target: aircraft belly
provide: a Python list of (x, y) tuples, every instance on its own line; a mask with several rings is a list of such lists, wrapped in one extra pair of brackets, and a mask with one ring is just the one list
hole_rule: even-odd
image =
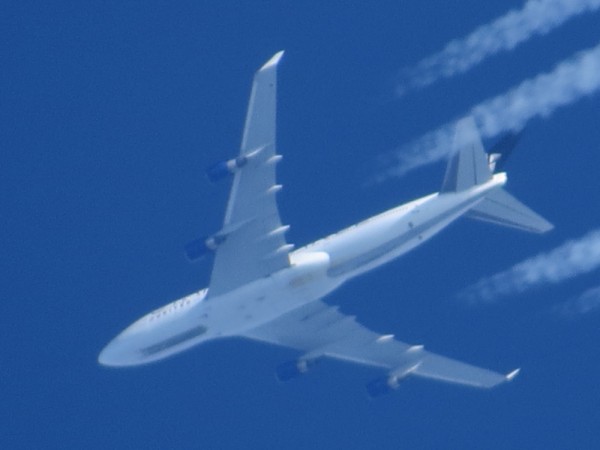
[(116, 366), (138, 365), (162, 359), (209, 340), (235, 335), (259, 326), (307, 303), (319, 299), (339, 286), (341, 281), (328, 278), (329, 256), (323, 252), (313, 252), (295, 256), (291, 260), (291, 266), (272, 275), (248, 284), (227, 294), (205, 300), (207, 290), (201, 291), (203, 295), (189, 296), (171, 303), (139, 319), (115, 338), (103, 351), (99, 359), (102, 364)]
[[(331, 252), (331, 265), (327, 274), (332, 277), (339, 277), (345, 280), (366, 272), (390, 261), (410, 251), (436, 234), (471, 208), (479, 199), (446, 196), (432, 199), (392, 222), (381, 226), (359, 227), (350, 231), (326, 249)], [(343, 247), (345, 251), (338, 251), (338, 247)]]
[(340, 274), (347, 278), (351, 278), (363, 274), (399, 257), (409, 252), (435, 235), (452, 222), (459, 216), (448, 219), (416, 235), (406, 232), (395, 241), (390, 242), (391, 251), (386, 248), (377, 249), (371, 254), (367, 254), (351, 263), (346, 266), (339, 266)]
[(291, 266), (266, 278), (255, 285), (235, 291), (228, 297), (211, 301), (213, 308), (210, 324), (223, 335), (235, 335), (268, 322), (284, 314), (305, 304), (323, 297), (340, 285), (340, 281), (331, 279), (327, 275), (327, 270), (329, 266), (329, 255), (323, 252), (312, 252), (291, 258)]
[(113, 340), (101, 355), (100, 361), (107, 365), (137, 365), (165, 358), (208, 340), (235, 335), (259, 326), (305, 304), (323, 297), (348, 279), (373, 269), (411, 250), (434, 235), (470, 208), (478, 200), (446, 197), (442, 200), (431, 197), (407, 212), (397, 209), (381, 215), (366, 223), (355, 226), (309, 250), (301, 249), (290, 254), (291, 266), (272, 275), (258, 280), (226, 294), (206, 300), (206, 289), (200, 292), (171, 303), (141, 318)]

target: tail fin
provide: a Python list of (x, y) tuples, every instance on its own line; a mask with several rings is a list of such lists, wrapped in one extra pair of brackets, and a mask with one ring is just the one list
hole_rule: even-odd
[[(473, 118), (468, 117), (459, 121), (457, 125), (453, 145), (455, 152), (448, 164), (443, 184), (440, 193), (460, 192), (488, 181), (493, 177), (493, 171), (496, 166), (495, 161), (486, 154), (478, 131)], [(553, 225), (502, 189), (499, 188), (491, 192), (479, 203), (468, 212), (467, 216), (473, 218), (531, 232), (543, 233), (552, 229)]]
[(494, 172), (504, 172), (505, 165), (522, 136), (523, 130), (518, 131), (509, 131), (497, 142), (488, 150), (488, 155), (490, 170)]
[(459, 121), (456, 127), (455, 135), (453, 143), (453, 148), (455, 152), (448, 164), (443, 184), (440, 192), (459, 192), (467, 189), (475, 185), (481, 184), (491, 179), (492, 175), (488, 163), (488, 159), (483, 147), (479, 133), (472, 117), (468, 117)]

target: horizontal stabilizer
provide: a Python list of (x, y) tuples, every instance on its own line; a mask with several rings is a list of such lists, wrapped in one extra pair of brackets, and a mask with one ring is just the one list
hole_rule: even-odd
[(468, 212), (466, 216), (476, 219), (522, 230), (530, 232), (543, 233), (552, 229), (553, 225), (541, 216), (530, 209), (504, 190), (499, 189), (487, 195), (485, 199)]

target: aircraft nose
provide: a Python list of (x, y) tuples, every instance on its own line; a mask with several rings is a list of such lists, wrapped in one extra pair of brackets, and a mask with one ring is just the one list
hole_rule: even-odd
[(99, 364), (111, 367), (120, 367), (135, 364), (133, 352), (122, 342), (117, 337), (107, 345), (99, 354), (98, 359)]

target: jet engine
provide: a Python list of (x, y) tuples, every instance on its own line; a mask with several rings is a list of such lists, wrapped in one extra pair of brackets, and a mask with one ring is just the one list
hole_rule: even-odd
[[(366, 388), (368, 393), (371, 398), (375, 398), (393, 391), (398, 388), (401, 381), (410, 375), (420, 366), (421, 362), (420, 361), (402, 366), (389, 373), (387, 376), (376, 379), (367, 384)], [(408, 349), (408, 351), (413, 353), (423, 351), (423, 345), (415, 345)]]
[(190, 242), (185, 247), (185, 252), (187, 257), (189, 261), (196, 261), (201, 259), (210, 253), (214, 252), (221, 243), (225, 241), (225, 236), (220, 236), (216, 235), (218, 236), (204, 237), (200, 238)]
[(246, 165), (249, 159), (245, 156), (239, 156), (239, 157), (224, 161), (219, 162), (209, 167), (206, 172), (209, 179), (213, 183), (225, 178), (233, 174), (242, 167)]
[(395, 376), (389, 376), (376, 379), (367, 384), (366, 386), (369, 397), (374, 398), (387, 394), (397, 389), (399, 385), (399, 378)]
[(285, 382), (298, 377), (304, 374), (310, 370), (316, 363), (316, 359), (298, 359), (300, 360), (289, 361), (282, 364), (277, 367), (276, 372), (276, 376), (279, 381)]

